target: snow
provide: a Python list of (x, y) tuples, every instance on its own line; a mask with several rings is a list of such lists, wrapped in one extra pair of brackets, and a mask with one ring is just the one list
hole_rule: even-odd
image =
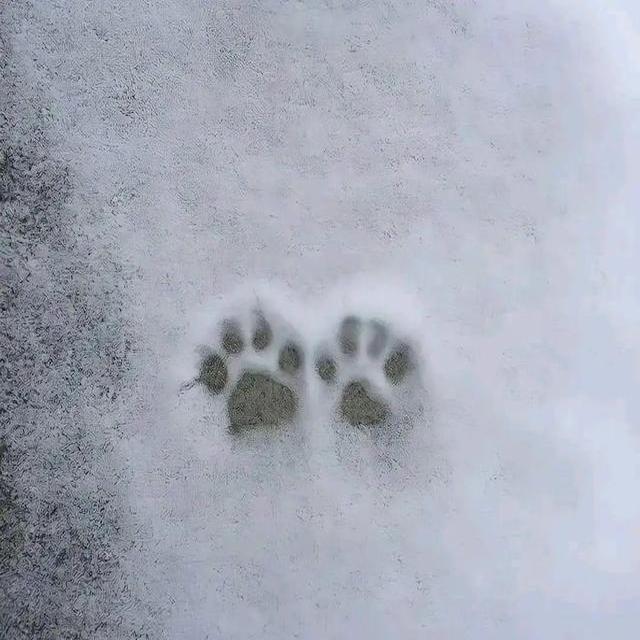
[[(15, 623), (25, 601), (29, 616), (65, 637), (131, 637), (146, 630), (153, 638), (633, 638), (640, 623), (640, 508), (634, 492), (640, 481), (638, 289), (638, 16), (632, 2), (420, 2), (205, 2), (201, 1), (29, 3), (19, 0), (1, 10), (15, 78), (7, 147), (35, 149), (48, 176), (65, 167), (69, 187), (50, 208), (58, 226), (35, 231), (18, 263), (32, 275), (10, 321), (15, 341), (40, 364), (11, 355), (22, 388), (37, 389), (40, 400), (13, 412), (6, 437), (18, 503), (24, 504), (28, 551), (47, 580), (25, 563), (8, 571), (8, 637), (40, 637)], [(224, 429), (224, 404), (197, 389), (180, 390), (196, 373), (198, 350), (221, 316), (244, 309), (253, 298), (262, 300), (304, 336), (309, 354), (346, 312), (382, 314), (419, 343), (427, 409), (404, 455), (386, 469), (366, 439), (355, 434), (336, 446), (337, 426), (317, 388), (307, 388), (301, 430), (234, 442)], [(101, 568), (77, 570), (70, 552), (54, 564), (67, 530), (44, 509), (50, 492)], [(98, 498), (107, 500), (115, 525), (96, 520)], [(48, 542), (36, 547), (29, 527), (48, 531)], [(78, 601), (66, 594), (64, 584), (75, 585)], [(20, 185), (36, 178), (25, 168)]]

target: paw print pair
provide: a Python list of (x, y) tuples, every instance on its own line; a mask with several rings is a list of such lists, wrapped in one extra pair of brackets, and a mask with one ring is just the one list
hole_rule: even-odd
[(242, 317), (228, 317), (219, 324), (213, 344), (203, 348), (196, 382), (212, 395), (224, 397), (230, 429), (235, 432), (253, 428), (282, 426), (294, 422), (310, 383), (319, 384), (322, 397), (334, 404), (339, 418), (353, 427), (373, 427), (384, 424), (392, 418), (400, 390), (407, 380), (417, 373), (417, 363), (414, 351), (406, 339), (401, 339), (389, 325), (376, 318), (364, 318), (354, 314), (346, 316), (315, 348), (306, 347), (300, 332), (279, 318), (268, 318), (263, 310), (253, 309)]

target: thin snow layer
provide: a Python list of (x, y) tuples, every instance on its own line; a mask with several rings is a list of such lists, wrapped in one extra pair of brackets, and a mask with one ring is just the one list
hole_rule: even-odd
[[(640, 507), (635, 494), (640, 482), (638, 246), (637, 189), (638, 21), (621, 2), (222, 2), (73, 2), (39, 4), (14, 14), (13, 54), (48, 109), (49, 138), (74, 179), (68, 207), (94, 214), (76, 218), (81, 250), (106, 266), (99, 287), (117, 289), (131, 350), (126, 358), (126, 386), (108, 410), (96, 411), (86, 428), (117, 445), (98, 465), (100, 481), (109, 483), (109, 469), (129, 469), (118, 485), (123, 508), (119, 561), (135, 605), (120, 607), (118, 616), (158, 637), (184, 638), (633, 638), (640, 623)], [(217, 321), (259, 303), (300, 334), (308, 359), (298, 422), (290, 428), (235, 440), (226, 429), (225, 394), (215, 398), (189, 383), (197, 374), (199, 348), (215, 342)], [(362, 432), (344, 433), (310, 366), (315, 344), (335, 340), (335, 327), (345, 315), (380, 316), (416, 343), (422, 381), (405, 400), (421, 405), (408, 440), (396, 450), (380, 452)]]

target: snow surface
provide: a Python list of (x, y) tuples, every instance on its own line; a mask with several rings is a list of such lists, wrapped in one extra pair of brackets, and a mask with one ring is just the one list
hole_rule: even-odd
[[(10, 295), (4, 339), (12, 387), (3, 458), (16, 542), (2, 572), (1, 630), (7, 638), (170, 638), (174, 639), (327, 638), (635, 638), (640, 624), (640, 454), (638, 253), (639, 13), (633, 1), (537, 1), (250, 2), (70, 0), (66, 3), (13, 1), (0, 10), (5, 51), (2, 143), (14, 185), (6, 202)], [(221, 314), (247, 296), (264, 299), (314, 344), (347, 312), (381, 311), (413, 335), (422, 349), (426, 412), (410, 445), (389, 469), (359, 435), (336, 447), (336, 426), (317, 392), (307, 392), (302, 437), (286, 433), (238, 443), (224, 429), (224, 405), (196, 389), (180, 390), (193, 375), (200, 338)]]

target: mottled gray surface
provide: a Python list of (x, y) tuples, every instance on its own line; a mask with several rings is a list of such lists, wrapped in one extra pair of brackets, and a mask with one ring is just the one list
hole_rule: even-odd
[[(76, 190), (78, 180), (64, 143), (50, 125), (62, 116), (48, 92), (50, 87), (31, 71), (52, 68), (46, 53), (49, 25), (25, 2), (2, 4), (0, 30), (0, 216), (2, 237), (0, 375), (0, 636), (7, 639), (58, 638), (135, 637), (138, 620), (123, 619), (123, 607), (140, 606), (128, 591), (118, 556), (133, 543), (130, 531), (120, 537), (126, 518), (120, 487), (125, 475), (111, 444), (121, 429), (116, 416), (128, 378), (128, 364), (132, 341), (122, 316), (123, 290), (129, 275), (112, 246), (95, 247), (95, 220), (107, 213), (102, 203)], [(28, 41), (32, 56), (22, 46)]]

